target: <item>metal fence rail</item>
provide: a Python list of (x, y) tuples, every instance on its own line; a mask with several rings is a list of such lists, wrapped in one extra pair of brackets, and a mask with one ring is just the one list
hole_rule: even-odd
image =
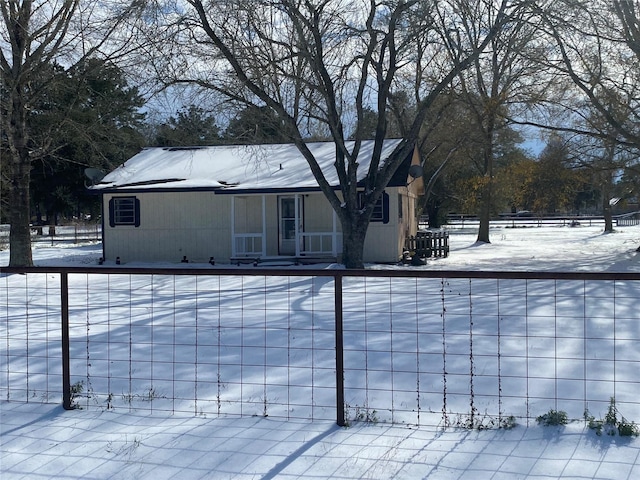
[[(537, 216), (533, 215), (524, 216), (512, 215), (502, 215), (496, 218), (492, 218), (490, 223), (492, 227), (504, 227), (508, 228), (529, 227), (556, 226), (601, 226), (605, 224), (605, 217), (600, 215)], [(476, 226), (480, 223), (476, 215), (451, 214), (447, 216), (446, 227), (450, 229), (461, 228)], [(625, 226), (638, 225), (640, 222), (640, 212), (629, 212), (629, 213), (614, 215), (612, 219), (616, 226)], [(422, 228), (426, 228), (428, 222), (423, 218), (419, 218), (419, 224)]]
[[(526, 227), (559, 226), (599, 226), (604, 225), (604, 216), (576, 215), (578, 216), (550, 216), (546, 217), (530, 216), (502, 216), (491, 219), (490, 223), (491, 227), (515, 228)], [(477, 216), (473, 215), (449, 215), (445, 226), (449, 229), (461, 228), (478, 226), (479, 220)], [(614, 216), (614, 221), (618, 218)]]
[[(35, 244), (41, 244), (60, 245), (73, 243), (74, 244), (90, 242), (99, 242), (102, 238), (102, 231), (100, 223), (80, 223), (82, 224), (58, 225), (54, 226), (44, 225), (35, 225), (31, 227), (31, 241)], [(0, 225), (0, 245), (9, 245), (10, 225)]]
[(567, 411), (571, 418), (581, 418), (586, 408), (595, 415), (604, 415), (613, 396), (622, 415), (631, 421), (639, 421), (640, 311), (636, 306), (640, 285), (640, 274), (612, 274), (533, 272), (431, 272), (423, 270), (368, 271), (284, 269), (145, 269), (93, 268), (4, 269), (0, 277), (0, 305), (6, 305), (4, 319), (0, 319), (0, 398), (12, 401), (62, 402), (68, 407), (161, 411), (194, 415), (250, 415), (310, 419), (334, 419), (340, 424), (360, 420), (426, 425), (499, 425), (509, 416), (525, 422), (552, 409)]

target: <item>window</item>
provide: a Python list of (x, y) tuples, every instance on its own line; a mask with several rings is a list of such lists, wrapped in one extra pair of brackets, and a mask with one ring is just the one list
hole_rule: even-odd
[(129, 225), (137, 227), (140, 225), (140, 205), (139, 200), (135, 197), (113, 197), (109, 202), (109, 223), (112, 228), (119, 225)]
[[(373, 211), (370, 222), (380, 222), (385, 224), (389, 222), (389, 195), (384, 191), (381, 196), (376, 203), (374, 207)], [(361, 208), (363, 204), (362, 193), (359, 193), (359, 199)]]

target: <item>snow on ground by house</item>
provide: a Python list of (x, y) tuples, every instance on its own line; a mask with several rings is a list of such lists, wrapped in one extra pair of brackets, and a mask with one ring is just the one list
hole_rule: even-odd
[[(640, 272), (640, 253), (635, 251), (640, 245), (640, 226), (620, 227), (613, 233), (603, 234), (602, 226), (580, 226), (576, 227), (562, 226), (510, 228), (505, 226), (491, 228), (490, 244), (476, 244), (477, 229), (470, 227), (450, 229), (451, 254), (448, 258), (430, 259), (425, 269), (450, 270), (583, 271)], [(40, 266), (76, 265), (81, 266), (97, 265), (99, 258), (103, 255), (100, 243), (80, 246), (71, 244), (61, 247), (53, 247), (45, 241), (34, 245), (34, 262)], [(9, 263), (9, 252), (0, 250), (0, 267)], [(394, 268), (387, 265), (373, 265), (369, 268)], [(202, 267), (196, 264), (176, 264), (182, 268), (187, 266)], [(131, 263), (127, 266), (145, 266), (138, 263)], [(164, 267), (172, 264), (152, 264)], [(230, 267), (221, 263), (220, 267)]]
[[(640, 479), (640, 439), (594, 435), (581, 421), (563, 427), (518, 426), (512, 430), (471, 431), (458, 429), (440, 431), (383, 425), (358, 424), (342, 429), (329, 422), (278, 421), (266, 418), (212, 418), (154, 415), (83, 410), (65, 411), (59, 406), (0, 401), (0, 478), (5, 479), (29, 478), (158, 479), (166, 478), (261, 479), (343, 478), (514, 479)], [(452, 230), (450, 258), (430, 261), (425, 269), (494, 270), (527, 270), (640, 272), (640, 254), (635, 251), (640, 242), (640, 227), (625, 227), (612, 234), (602, 234), (601, 227), (546, 227), (542, 228), (492, 228), (492, 244), (476, 245), (474, 230)], [(33, 251), (37, 265), (92, 265), (102, 255), (100, 246), (54, 248), (38, 247)], [(0, 266), (8, 263), (8, 251), (0, 253)]]
[(455, 270), (567, 271), (622, 272), (640, 272), (640, 254), (636, 250), (640, 244), (640, 226), (622, 227), (618, 228), (612, 233), (604, 234), (601, 226), (576, 227), (562, 226), (513, 228), (503, 227), (492, 228), (490, 232), (490, 244), (476, 244), (477, 229), (469, 228), (451, 231), (452, 252), (448, 259), (432, 261), (428, 268)]

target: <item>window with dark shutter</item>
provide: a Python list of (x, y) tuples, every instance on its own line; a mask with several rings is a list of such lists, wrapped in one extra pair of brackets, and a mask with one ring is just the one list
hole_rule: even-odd
[[(381, 196), (376, 203), (374, 207), (370, 222), (380, 222), (385, 224), (389, 222), (389, 195), (384, 191)], [(359, 202), (362, 209), (363, 203), (362, 193), (359, 193)]]
[(140, 211), (139, 200), (135, 197), (113, 197), (109, 203), (109, 208), (110, 226), (113, 227), (120, 225), (129, 225), (137, 227), (140, 225)]

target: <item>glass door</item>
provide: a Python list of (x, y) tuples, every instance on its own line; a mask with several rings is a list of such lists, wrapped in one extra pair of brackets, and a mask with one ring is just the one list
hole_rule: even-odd
[(297, 242), (299, 243), (303, 238), (298, 234), (303, 232), (302, 203), (302, 197), (298, 196), (293, 196), (289, 197), (279, 197), (279, 251), (280, 255), (295, 255), (299, 253), (296, 248)]

